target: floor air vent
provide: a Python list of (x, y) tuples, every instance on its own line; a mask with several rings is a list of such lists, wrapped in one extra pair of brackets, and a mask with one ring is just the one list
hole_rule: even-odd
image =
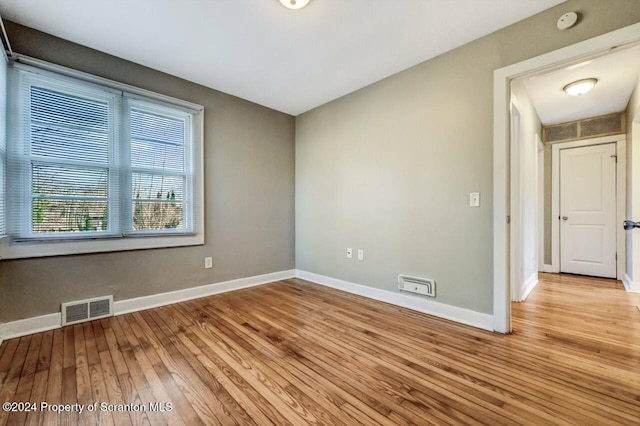
[(64, 303), (62, 305), (62, 325), (67, 325), (107, 317), (113, 315), (113, 295)]
[(432, 279), (422, 278), (404, 275), (399, 275), (398, 280), (398, 287), (400, 290), (419, 294), (424, 295), (431, 297), (435, 297), (435, 281)]

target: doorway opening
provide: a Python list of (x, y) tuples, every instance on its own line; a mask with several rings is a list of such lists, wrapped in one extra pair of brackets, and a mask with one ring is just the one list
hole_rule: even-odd
[[(588, 64), (606, 56), (628, 49), (634, 48), (640, 44), (640, 23), (625, 28), (513, 65), (495, 71), (494, 76), (494, 331), (509, 333), (511, 329), (511, 302), (514, 283), (527, 284), (527, 275), (531, 264), (535, 264), (534, 279), (537, 283), (537, 270), (544, 270), (548, 256), (545, 236), (545, 228), (552, 223), (552, 218), (545, 223), (544, 207), (535, 209), (536, 217), (532, 219), (527, 202), (535, 204), (540, 203), (539, 187), (541, 179), (540, 168), (532, 158), (541, 158), (536, 148), (527, 161), (521, 154), (528, 149), (522, 149), (522, 137), (512, 138), (513, 126), (510, 116), (515, 102), (519, 115), (519, 126), (524, 128), (523, 110), (527, 109), (527, 103), (513, 91), (514, 83), (525, 78), (544, 80), (544, 76), (560, 71), (571, 71), (587, 69)], [(624, 234), (616, 237), (615, 245), (622, 260), (616, 264), (616, 277), (622, 264), (622, 274), (627, 256), (621, 255), (626, 247)], [(625, 218), (626, 208), (616, 208), (614, 227), (621, 226), (620, 217)], [(558, 122), (578, 119), (559, 115)], [(532, 224), (536, 232), (527, 234), (527, 224)], [(533, 196), (522, 193), (528, 189), (534, 188)], [(545, 165), (550, 160), (547, 155), (542, 155)], [(527, 174), (527, 170), (537, 170), (537, 175)], [(622, 199), (627, 200), (627, 194), (622, 192)], [(530, 243), (531, 238), (534, 242), (532, 251)], [(617, 186), (617, 193), (624, 190)], [(633, 163), (629, 162), (629, 171)], [(586, 108), (589, 113), (593, 108)], [(596, 111), (592, 116), (600, 114)]]

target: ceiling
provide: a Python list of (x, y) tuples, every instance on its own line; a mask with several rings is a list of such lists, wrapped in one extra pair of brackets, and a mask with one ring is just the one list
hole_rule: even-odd
[(288, 10), (275, 0), (0, 0), (0, 13), (5, 18), (48, 33), (293, 115), (297, 115), (565, 1), (563, 0), (312, 0), (305, 9)]
[[(598, 58), (571, 65), (555, 71), (522, 79), (521, 82), (525, 88), (542, 124), (547, 125), (562, 123), (621, 111), (625, 110), (640, 73), (640, 45), (619, 50)], [(568, 95), (562, 90), (565, 85), (574, 81), (593, 77), (598, 79), (596, 86), (587, 94), (575, 97)]]

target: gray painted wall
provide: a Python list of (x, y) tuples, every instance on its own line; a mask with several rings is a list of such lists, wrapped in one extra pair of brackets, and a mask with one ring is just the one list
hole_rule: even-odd
[[(10, 40), (15, 51), (51, 62), (203, 105), (205, 109), (205, 218), (206, 240), (204, 246), (4, 261), (0, 261), (0, 322), (6, 322), (60, 311), (60, 302), (110, 294), (120, 300), (294, 268), (294, 148), (295, 121), (293, 117), (211, 89), (24, 27), (7, 22)], [(204, 270), (204, 256), (214, 256), (214, 269)]]
[[(571, 0), (566, 3), (480, 39), (297, 117), (296, 122), (296, 265), (299, 269), (395, 292), (398, 272), (435, 278), (437, 282), (437, 301), (485, 313), (492, 313), (493, 281), (492, 177), (493, 75), (494, 70), (640, 21), (640, 3), (636, 0)], [(556, 21), (562, 13), (573, 10), (581, 14), (579, 25), (563, 33), (556, 29)], [(365, 249), (365, 261), (345, 258), (346, 247)], [(481, 208), (468, 208), (469, 192), (481, 191)]]

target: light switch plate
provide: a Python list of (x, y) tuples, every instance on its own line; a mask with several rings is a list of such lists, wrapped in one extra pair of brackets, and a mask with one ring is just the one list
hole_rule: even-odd
[(480, 205), (480, 193), (478, 192), (474, 192), (469, 194), (469, 206), (472, 207), (479, 207)]

